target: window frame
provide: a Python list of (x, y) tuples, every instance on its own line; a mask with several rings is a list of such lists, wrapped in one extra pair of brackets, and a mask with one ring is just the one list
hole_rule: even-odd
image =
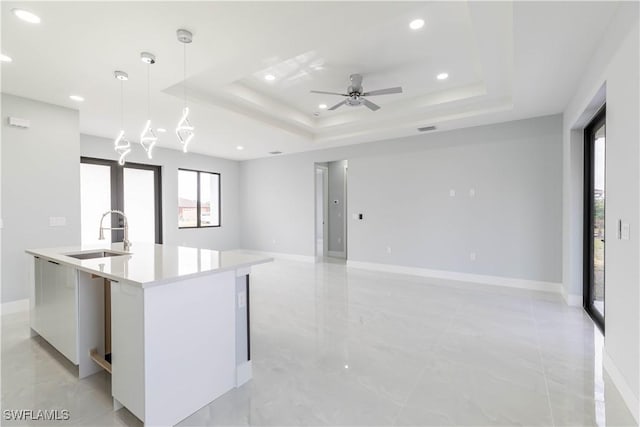
[[(180, 198), (179, 181), (179, 177), (180, 171), (191, 172), (196, 172), (196, 193), (197, 197), (196, 204), (196, 226), (180, 226), (180, 221), (178, 217), (178, 229), (187, 229), (210, 228), (218, 228), (222, 226), (221, 197), (221, 173), (208, 171), (183, 168), (178, 168), (178, 203)], [(218, 215), (218, 225), (201, 225), (201, 186), (200, 175), (203, 174), (218, 175), (218, 199), (217, 203)], [(180, 207), (179, 202), (178, 204), (178, 210)]]

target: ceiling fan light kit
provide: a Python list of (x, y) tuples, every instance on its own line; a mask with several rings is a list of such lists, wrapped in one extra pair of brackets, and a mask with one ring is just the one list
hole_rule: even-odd
[(396, 87), (364, 92), (362, 84), (363, 78), (361, 74), (352, 74), (350, 77), (351, 84), (347, 88), (347, 93), (341, 93), (325, 91), (320, 91), (312, 90), (311, 93), (335, 95), (346, 97), (347, 98), (327, 109), (331, 112), (344, 105), (355, 107), (363, 105), (373, 111), (378, 111), (381, 107), (365, 98), (363, 97), (371, 96), (375, 96), (402, 93), (402, 87)]

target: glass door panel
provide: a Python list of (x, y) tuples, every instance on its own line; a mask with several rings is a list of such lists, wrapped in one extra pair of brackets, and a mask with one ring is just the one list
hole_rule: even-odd
[(156, 228), (154, 210), (155, 212), (155, 198), (154, 187), (155, 183), (153, 170), (137, 169), (125, 167), (123, 171), (123, 188), (124, 192), (123, 199), (123, 206), (129, 222), (129, 240), (133, 242), (147, 242), (154, 243)]
[[(108, 165), (81, 163), (80, 173), (81, 179), (81, 240), (82, 244), (88, 244), (99, 243), (99, 227), (101, 216), (107, 211), (111, 209), (111, 169)], [(111, 219), (108, 215), (103, 222), (105, 227), (111, 227)]]
[(583, 304), (586, 311), (604, 333), (605, 315), (605, 232), (606, 176), (605, 172), (606, 160), (606, 123), (605, 108), (603, 107), (585, 129), (584, 174), (584, 204), (585, 208), (584, 221), (584, 275)]
[(593, 245), (593, 277), (592, 304), (594, 309), (604, 316), (604, 293), (605, 279), (604, 275), (605, 251), (605, 229), (604, 218), (605, 196), (605, 125), (603, 124), (595, 131), (595, 137), (593, 155), (593, 197), (592, 204), (593, 208), (592, 215)]

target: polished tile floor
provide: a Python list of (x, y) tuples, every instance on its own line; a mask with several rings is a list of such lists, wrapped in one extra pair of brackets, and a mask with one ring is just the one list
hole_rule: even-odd
[[(341, 262), (308, 263), (281, 260), (255, 268), (251, 284), (253, 381), (233, 390), (183, 421), (180, 425), (261, 425), (284, 426), (315, 425), (459, 425), (476, 426), (499, 425), (633, 425), (633, 420), (601, 367), (602, 337), (581, 309), (567, 307), (557, 295), (349, 269)], [(142, 425), (127, 410), (111, 411), (110, 376), (101, 373), (84, 380), (77, 380), (75, 368), (40, 338), (29, 338), (27, 313), (2, 316), (2, 409), (69, 409), (71, 425)]]

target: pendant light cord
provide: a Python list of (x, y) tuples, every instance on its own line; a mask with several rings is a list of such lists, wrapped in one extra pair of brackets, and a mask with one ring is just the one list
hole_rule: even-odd
[(148, 112), (148, 117), (149, 121), (151, 119), (151, 115), (150, 110), (151, 112), (150, 105), (150, 64), (148, 64), (148, 73), (147, 92)]
[(120, 84), (121, 88), (120, 87), (121, 97), (121, 129), (124, 130), (124, 103), (123, 86), (123, 82), (124, 81), (120, 80)]
[(183, 43), (183, 93), (185, 109), (187, 106), (187, 97), (186, 78), (187, 56), (186, 53), (186, 43)]

